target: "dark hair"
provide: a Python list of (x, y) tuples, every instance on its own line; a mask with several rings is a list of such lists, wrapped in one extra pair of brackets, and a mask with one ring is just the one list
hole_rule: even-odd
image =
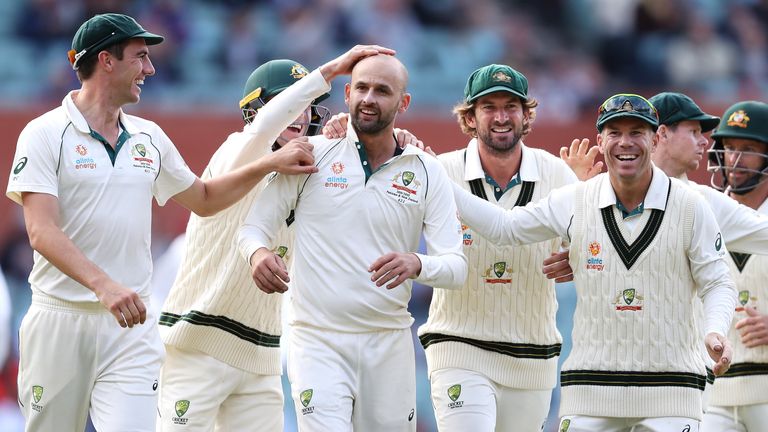
[[(91, 55), (78, 62), (78, 68), (76, 72), (78, 79), (81, 83), (92, 76), (98, 62), (98, 52), (95, 55)], [(125, 40), (108, 46), (99, 51), (107, 51), (118, 60), (123, 60), (124, 52), (129, 40)]]

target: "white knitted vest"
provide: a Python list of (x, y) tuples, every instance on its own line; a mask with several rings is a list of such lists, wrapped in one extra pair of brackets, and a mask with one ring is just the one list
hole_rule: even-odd
[(701, 419), (701, 396), (706, 376), (699, 349), (702, 342), (693, 303), (698, 301), (686, 251), (691, 242), (694, 210), (694, 193), (676, 180), (671, 181), (666, 210), (645, 210), (632, 235), (624, 224), (620, 211), (614, 205), (602, 210), (596, 206), (601, 183), (610, 181), (607, 175), (601, 175), (583, 184), (576, 196), (570, 256), (578, 298), (574, 319), (573, 349), (563, 365), (561, 375), (562, 395), (560, 415), (581, 415), (607, 417), (687, 417)]

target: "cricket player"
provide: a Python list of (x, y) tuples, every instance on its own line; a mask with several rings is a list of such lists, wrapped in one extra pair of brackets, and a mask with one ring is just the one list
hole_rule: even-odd
[[(186, 231), (186, 246), (179, 272), (160, 316), (160, 333), (166, 346), (167, 356), (161, 371), (158, 430), (211, 431), (283, 431), (283, 399), (280, 350), (282, 295), (268, 295), (254, 287), (249, 268), (233, 244), (236, 233), (264, 186), (263, 181), (234, 205), (212, 217), (203, 218), (192, 215)], [(216, 177), (269, 154), (294, 138), (315, 134), (328, 117), (328, 110), (316, 103), (329, 96), (330, 82), (337, 76), (349, 73), (352, 65), (362, 58), (379, 53), (392, 54), (391, 50), (373, 46), (358, 46), (310, 73), (302, 64), (291, 60), (272, 60), (258, 67), (247, 80), (240, 105), (247, 130), (232, 134), (213, 156), (202, 178)], [(289, 262), (293, 252), (293, 236), (284, 220), (271, 250)]]
[(146, 31), (131, 17), (119, 14), (96, 15), (81, 25), (74, 37), (68, 58), (83, 86), (64, 97), (61, 106), (31, 121), (20, 134), (6, 196), (23, 206), (26, 227), (34, 253), (34, 265), (29, 280), (34, 296), (20, 328), (19, 403), (29, 431), (83, 431), (89, 413), (98, 431), (155, 431), (158, 377), (164, 352), (148, 301), (152, 265), (150, 247), (152, 198), (162, 205), (170, 198), (199, 215), (212, 215), (236, 202), (270, 172), (309, 173), (315, 170), (311, 145), (299, 143), (214, 179), (200, 180), (188, 168), (171, 141), (155, 123), (122, 112), (123, 105), (139, 102), (143, 81), (155, 73), (147, 46), (162, 42), (163, 37)]
[[(498, 246), (476, 232), (470, 224), (462, 224), (463, 246), (469, 265), (469, 275), (462, 290), (434, 290), (427, 322), (419, 328), (419, 336), (425, 350), (437, 423), (440, 431), (541, 431), (549, 409), (552, 389), (557, 383), (557, 367), (562, 338), (556, 327), (555, 316), (557, 308), (553, 282), (548, 280), (535, 263), (539, 263), (560, 247), (560, 238), (554, 238), (527, 246)], [(522, 140), (530, 131), (535, 118), (537, 101), (528, 95), (528, 80), (523, 74), (508, 66), (492, 64), (478, 69), (469, 76), (465, 89), (463, 101), (453, 109), (463, 133), (473, 137), (466, 148), (438, 156), (452, 180), (481, 199), (507, 209), (538, 201), (554, 189), (577, 182), (577, 178), (565, 162), (545, 151), (526, 146)]]
[[(300, 431), (415, 431), (415, 361), (410, 329), (413, 319), (407, 309), (413, 279), (432, 286), (460, 288), (466, 278), (467, 264), (461, 250), (460, 229), (450, 182), (439, 162), (414, 146), (401, 147), (393, 134), (394, 118), (407, 110), (411, 97), (406, 90), (408, 77), (406, 68), (394, 56), (376, 55), (360, 60), (352, 70), (351, 82), (345, 86), (345, 100), (352, 113), (346, 139), (312, 138), (319, 174), (276, 177), (268, 184), (247, 217), (238, 239), (241, 254), (250, 263), (255, 283), (265, 292), (284, 292), (291, 281), (291, 336), (288, 348), (288, 371)], [(269, 250), (274, 234), (293, 209), (295, 217), (294, 263), (289, 277), (281, 258)], [(420, 233), (425, 235), (428, 255), (417, 254)]]
[[(768, 260), (765, 256), (731, 252), (728, 260), (738, 291), (738, 304), (729, 336), (734, 352), (731, 368), (722, 376), (715, 380), (709, 408), (704, 417), (702, 432), (752, 432), (768, 430), (768, 341), (768, 291), (765, 281), (768, 276)], [(768, 214), (768, 124), (768, 104), (755, 101), (744, 101), (735, 104), (726, 110), (717, 129), (712, 135), (714, 142), (709, 154), (710, 168), (713, 173), (713, 184), (732, 198), (764, 215)]]
[(657, 139), (658, 115), (653, 105), (639, 95), (619, 94), (608, 98), (599, 108), (597, 145), (605, 160), (608, 171), (585, 182), (557, 189), (537, 204), (505, 211), (454, 187), (461, 217), (486, 237), (495, 239), (501, 244), (526, 244), (559, 236), (571, 240), (570, 261), (579, 298), (574, 316), (573, 349), (562, 368), (561, 430), (573, 431), (688, 430), (697, 432), (702, 413), (701, 395), (707, 377), (699, 352), (701, 337), (693, 303), (703, 299), (706, 335), (703, 341), (715, 363), (714, 374), (726, 371), (732, 354), (726, 335), (736, 294), (724, 260), (725, 249), (713, 215), (700, 196), (650, 163), (651, 150)]

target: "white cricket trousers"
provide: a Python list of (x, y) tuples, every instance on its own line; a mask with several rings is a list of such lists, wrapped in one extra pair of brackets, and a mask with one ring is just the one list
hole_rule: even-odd
[[(768, 431), (768, 404), (752, 404), (754, 405), (732, 406), (710, 406), (704, 417), (701, 428), (701, 432), (759, 432)], [(768, 393), (768, 388), (764, 390)]]
[(248, 431), (271, 432), (282, 432), (284, 423), (282, 382), (279, 375), (258, 375), (237, 368), (199, 351), (180, 349), (166, 345), (167, 355), (161, 371), (157, 432), (185, 431), (192, 432), (244, 432)]
[(466, 431), (481, 432), (505, 431), (528, 432), (540, 432), (543, 428), (549, 409), (552, 390), (533, 390), (517, 389), (503, 386), (491, 380), (483, 374), (470, 370), (455, 368), (435, 370), (430, 376), (431, 396), (439, 432), (462, 432)]
[(416, 432), (415, 363), (414, 348), (410, 329), (360, 333), (342, 333), (301, 326), (292, 326), (288, 346), (288, 373), (300, 432)]
[(700, 422), (694, 419), (681, 417), (636, 418), (595, 417), (587, 416), (564, 416), (560, 421), (558, 431), (577, 432), (693, 432), (700, 432)]
[(143, 299), (148, 310), (146, 323), (129, 328), (120, 327), (114, 317), (99, 303), (85, 302), (81, 303), (69, 302), (35, 293), (30, 308), (22, 322), (19, 333), (20, 355), (18, 379), (19, 403), (26, 422), (26, 431), (43, 432), (82, 431), (85, 427), (89, 411), (95, 428), (100, 432), (155, 432), (158, 378), (164, 353), (155, 318), (147, 299)]

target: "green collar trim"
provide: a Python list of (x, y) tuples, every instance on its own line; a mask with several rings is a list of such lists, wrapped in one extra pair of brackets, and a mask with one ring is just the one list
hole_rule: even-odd
[(621, 202), (617, 200), (616, 203), (617, 208), (621, 211), (623, 219), (627, 219), (629, 217), (638, 215), (643, 213), (644, 209), (644, 203), (641, 202), (639, 206), (632, 210), (628, 210)]
[(518, 172), (516, 176), (512, 178), (508, 184), (504, 187), (499, 186), (495, 180), (487, 174), (485, 176), (485, 180), (488, 184), (492, 186), (496, 200), (499, 201), (505, 192), (522, 183), (521, 182), (520, 173)]
[(119, 122), (119, 125), (121, 132), (118, 137), (118, 139), (114, 149), (112, 147), (110, 143), (102, 136), (100, 134), (89, 127), (89, 133), (91, 137), (97, 140), (103, 144), (110, 158), (112, 165), (114, 166), (118, 152), (119, 152), (123, 145), (131, 136), (127, 131), (121, 122)]
[[(360, 141), (355, 142), (364, 172), (365, 172), (365, 179), (366, 183), (375, 171), (372, 171), (370, 165), (369, 159), (368, 159), (364, 144)], [(394, 157), (401, 155), (404, 151), (397, 142), (395, 137), (396, 144), (395, 149), (393, 156)], [(383, 163), (376, 171), (378, 171), (388, 165), (388, 163)]]

